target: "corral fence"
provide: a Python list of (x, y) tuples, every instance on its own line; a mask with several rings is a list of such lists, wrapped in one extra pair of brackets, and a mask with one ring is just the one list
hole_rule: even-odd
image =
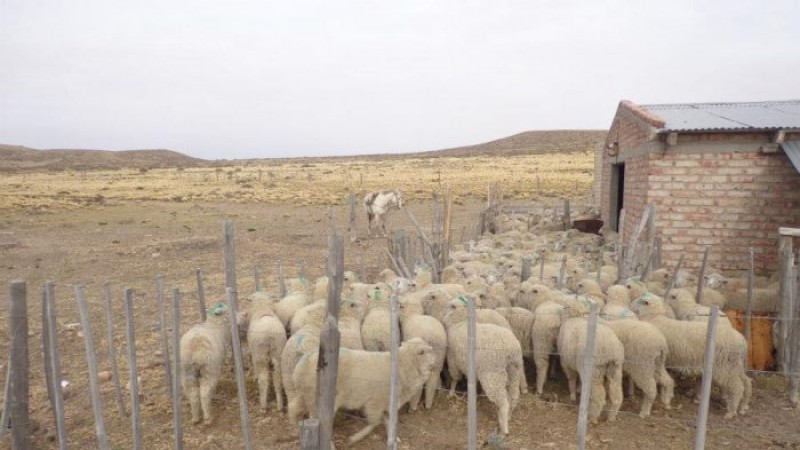
[[(329, 449), (332, 438), (333, 415), (339, 348), (338, 314), (343, 274), (344, 236), (334, 227), (330, 235), (326, 271), (329, 282), (327, 317), (323, 328), (318, 363), (318, 411), (311, 413), (315, 417), (298, 424), (298, 442), (302, 449)], [(25, 281), (17, 280), (9, 283), (9, 306), (8, 325), (10, 344), (0, 434), (9, 434), (13, 450), (31, 449), (30, 383), (40, 381), (31, 378), (29, 330), (29, 287)], [(123, 390), (116, 346), (116, 327), (111, 310), (113, 299), (111, 286), (103, 285), (105, 343), (111, 365), (110, 375), (117, 416), (130, 420), (132, 448), (142, 449), (146, 437), (142, 425), (140, 383), (134, 315), (135, 292), (127, 288), (122, 291), (124, 305), (126, 356), (129, 383)], [(778, 372), (791, 379), (790, 400), (796, 405), (800, 378), (800, 304), (799, 289), (800, 275), (793, 252), (792, 238), (800, 236), (800, 229), (781, 229), (781, 313), (778, 319), (780, 364)], [(177, 287), (167, 296), (162, 278), (157, 278), (157, 328), (161, 351), (164, 382), (163, 394), (171, 403), (174, 448), (183, 449), (184, 441), (180, 380), (180, 329), (187, 305)], [(53, 414), (56, 445), (66, 450), (69, 441), (62, 371), (54, 284), (48, 281), (42, 288), (41, 307), (43, 369), (49, 407)], [(410, 234), (396, 232), (389, 241), (387, 255), (398, 272), (409, 275), (408, 267), (414, 260), (425, 260), (434, 268), (440, 267), (449, 248), (450, 201), (447, 192), (440, 203), (441, 213), (435, 215), (430, 237), (407, 209), (420, 239), (419, 258), (409, 249)], [(236, 386), (243, 446), (248, 449), (253, 448), (241, 343), (235, 319), (238, 308), (234, 223), (225, 220), (223, 227), (226, 299), (229, 306)], [(98, 351), (86, 298), (85, 285), (73, 285), (73, 293), (80, 316), (79, 328), (83, 336), (94, 425), (98, 449), (112, 448), (105, 424), (104, 398), (99, 388)], [(658, 248), (653, 231), (654, 208), (648, 208), (641, 222), (625, 245), (621, 234), (615, 250), (621, 274), (646, 277), (648, 271), (659, 266)], [(476, 352), (498, 350), (476, 345), (475, 301), (468, 300), (467, 448), (478, 448)], [(578, 408), (576, 441), (579, 449), (585, 446), (598, 314), (594, 305), (587, 321), (587, 346), (577, 354), (583, 361), (581, 396)], [(695, 448), (703, 448), (710, 399), (715, 339), (719, 312), (715, 306), (709, 315), (704, 365), (688, 369), (703, 369), (702, 387), (698, 409)], [(400, 345), (397, 298), (393, 295), (390, 300), (391, 334), (391, 372), (387, 448), (396, 449), (398, 432), (398, 357)], [(198, 269), (195, 274), (197, 282), (197, 304), (192, 307), (204, 318), (207, 308), (202, 272)], [(253, 272), (256, 290), (261, 289), (261, 272), (257, 267)], [(285, 294), (282, 270), (278, 267), (280, 294)], [(532, 272), (531, 261), (523, 269), (523, 279)], [(749, 339), (750, 312), (748, 307), (746, 333)], [(169, 306), (172, 310), (172, 323), (167, 322)], [(569, 206), (565, 204), (563, 214), (569, 218)], [(680, 261), (674, 271), (671, 286), (680, 267)], [(498, 202), (488, 206), (503, 211)], [(640, 236), (645, 236), (645, 244), (639, 245)], [(703, 279), (704, 263), (698, 279)], [(635, 265), (638, 260), (646, 261), (644, 265)], [(638, 414), (623, 410), (622, 414)]]

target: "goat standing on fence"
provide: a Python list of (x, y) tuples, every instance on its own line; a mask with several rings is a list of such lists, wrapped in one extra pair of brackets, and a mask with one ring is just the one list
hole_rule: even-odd
[(367, 211), (368, 223), (368, 232), (371, 237), (374, 228), (380, 227), (379, 231), (382, 231), (382, 237), (387, 235), (385, 224), (385, 216), (393, 206), (400, 210), (403, 205), (402, 195), (400, 191), (396, 190), (385, 190), (370, 192), (365, 195), (364, 200), (364, 205)]

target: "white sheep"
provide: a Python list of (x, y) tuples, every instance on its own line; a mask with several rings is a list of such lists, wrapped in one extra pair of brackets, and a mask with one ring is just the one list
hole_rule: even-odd
[[(710, 314), (710, 308), (706, 306), (698, 305), (692, 293), (684, 289), (673, 289), (666, 300), (667, 303), (674, 312), (676, 319), (681, 320), (707, 322)], [(731, 326), (730, 321), (724, 313), (720, 311), (719, 323)]]
[(276, 399), (275, 411), (282, 411), (283, 405), (283, 392), (280, 360), (282, 351), (286, 344), (287, 338), (285, 328), (273, 310), (274, 303), (271, 301), (257, 300), (251, 302), (247, 313), (249, 321), (247, 336), (247, 341), (252, 361), (252, 366), (258, 385), (260, 406), (266, 410), (270, 385), (271, 374)]
[(295, 278), (286, 278), (287, 291), (287, 295), (283, 297), (280, 301), (276, 303), (274, 309), (277, 316), (286, 327), (290, 326), (291, 319), (298, 310), (311, 303), (311, 296), (309, 295), (308, 280), (304, 277), (299, 277)]
[[(391, 365), (390, 352), (376, 352), (342, 349), (339, 355), (334, 412), (340, 409), (361, 410), (366, 417), (367, 425), (348, 439), (350, 444), (360, 441), (382, 422), (384, 415), (389, 409), (389, 400)], [(414, 396), (429, 377), (435, 364), (434, 350), (421, 339), (416, 338), (402, 343), (399, 349), (399, 368), (398, 409)], [(316, 400), (317, 365), (318, 353), (314, 352), (304, 356), (296, 366), (293, 376), (298, 395), (293, 398), (289, 405), (289, 418), (291, 423), (296, 423), (302, 414), (309, 413), (314, 415), (317, 411)]]
[[(524, 358), (533, 359), (533, 341), (532, 336), (533, 324), (536, 317), (534, 313), (524, 308), (516, 307), (502, 307), (495, 310), (503, 316), (509, 323), (514, 334), (520, 342)], [(528, 392), (527, 380), (523, 371), (520, 388), (524, 395)]]
[[(509, 430), (508, 424), (511, 411), (519, 400), (523, 364), (521, 346), (511, 330), (494, 324), (476, 323), (476, 351), (476, 376), (487, 396), (498, 408), (498, 420), (501, 433), (508, 434)], [(448, 369), (451, 379), (450, 396), (454, 395), (456, 382), (468, 369), (468, 333), (466, 317), (466, 308), (451, 309), (445, 317), (448, 338), (447, 361)]]
[(181, 377), (184, 394), (188, 397), (191, 409), (192, 423), (196, 424), (203, 420), (205, 424), (210, 424), (213, 418), (211, 408), (211, 403), (228, 353), (230, 349), (231, 337), (230, 323), (228, 318), (229, 314), (226, 303), (219, 303), (209, 310), (207, 320), (190, 328), (181, 338), (180, 342), (181, 358)]
[[(419, 337), (434, 349), (435, 363), (430, 375), (424, 385), (426, 409), (431, 409), (433, 405), (436, 391), (440, 386), (440, 375), (444, 365), (447, 348), (447, 334), (443, 324), (433, 317), (424, 315), (423, 307), (416, 298), (401, 298), (398, 303), (402, 336), (404, 341)], [(416, 411), (422, 394), (422, 388), (410, 401), (409, 406), (412, 411)]]
[(530, 291), (531, 298), (530, 303), (533, 307), (535, 317), (531, 332), (533, 358), (536, 368), (536, 392), (541, 396), (550, 366), (550, 357), (557, 351), (557, 339), (562, 320), (563, 307), (560, 302), (563, 296), (561, 293), (543, 285), (532, 285)]
[(391, 343), (390, 320), (390, 297), (380, 290), (374, 290), (373, 295), (369, 302), (368, 309), (361, 324), (361, 336), (363, 349), (370, 351), (389, 351)]
[(645, 418), (650, 415), (652, 405), (658, 392), (658, 386), (661, 386), (661, 398), (665, 408), (669, 409), (674, 390), (674, 381), (666, 370), (665, 364), (668, 352), (668, 345), (664, 336), (655, 326), (647, 322), (636, 320), (617, 320), (605, 322), (605, 325), (609, 327), (623, 344), (625, 357), (623, 365), (623, 371), (644, 393), (644, 398), (640, 411), (640, 417)]
[(326, 308), (323, 307), (307, 311), (307, 317), (302, 327), (295, 331), (287, 341), (281, 353), (281, 367), (283, 387), (286, 394), (286, 400), (289, 404), (295, 396), (295, 387), (292, 375), (297, 362), (306, 354), (318, 350), (320, 346), (319, 340), (321, 329), (327, 313)]
[(360, 350), (364, 348), (361, 333), (361, 326), (365, 312), (365, 306), (363, 302), (355, 299), (344, 299), (341, 303), (338, 325), (340, 336), (340, 347), (344, 348)]
[[(704, 359), (707, 325), (701, 322), (675, 320), (665, 316), (665, 303), (660, 299), (649, 297), (643, 297), (632, 304), (632, 308), (639, 316), (641, 320), (649, 322), (658, 328), (666, 338), (669, 349), (666, 363), (668, 367), (687, 374), (697, 374), (702, 373)], [(737, 413), (744, 414), (749, 408), (749, 402), (752, 391), (751, 380), (746, 374), (744, 364), (747, 347), (743, 335), (731, 327), (723, 326), (717, 328), (712, 381), (719, 386), (726, 401), (727, 411), (724, 418), (734, 418)]]
[[(606, 392), (605, 383), (608, 382), (608, 397), (610, 404), (607, 417), (608, 421), (614, 421), (622, 402), (622, 377), (625, 354), (623, 345), (611, 329), (603, 323), (597, 323), (595, 338), (595, 350), (591, 383), (592, 385), (588, 418), (595, 425), (606, 403)], [(565, 303), (564, 320), (560, 330), (557, 343), (561, 364), (568, 378), (571, 400), (576, 401), (577, 374), (584, 378), (584, 352), (587, 346), (587, 327), (588, 321), (584, 316), (588, 311), (588, 300), (578, 299)]]
[(605, 320), (609, 321), (622, 320), (631, 320), (638, 321), (638, 318), (629, 307), (630, 301), (628, 289), (622, 285), (614, 285), (609, 287), (606, 296), (607, 302), (601, 311), (601, 317)]

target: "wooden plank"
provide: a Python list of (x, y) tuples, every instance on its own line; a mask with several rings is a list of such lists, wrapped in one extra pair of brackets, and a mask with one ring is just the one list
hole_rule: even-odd
[(477, 450), (477, 386), (476, 363), (476, 341), (477, 337), (476, 324), (476, 309), (474, 297), (468, 297), (468, 330), (468, 368), (467, 372), (468, 386), (468, 441), (467, 450)]
[(108, 349), (115, 397), (120, 414), (127, 417), (128, 412), (125, 406), (124, 399), (122, 391), (117, 358), (118, 358), (114, 336), (114, 327), (111, 309), (112, 296), (111, 295), (110, 283), (106, 282), (103, 287), (104, 291), (104, 307), (106, 331)]
[(678, 274), (682, 266), (685, 254), (681, 253), (678, 261), (674, 271), (665, 291), (663, 298), (667, 298), (669, 294), (674, 287)]
[(159, 332), (161, 344), (162, 360), (162, 364), (164, 368), (165, 383), (167, 387), (167, 392), (170, 398), (173, 396), (172, 388), (172, 379), (171, 366), (169, 352), (169, 345), (166, 320), (166, 304), (164, 296), (163, 276), (160, 275), (156, 277), (158, 309), (159, 313)]
[[(226, 294), (228, 305), (230, 328), (232, 343), (232, 349), (236, 379), (240, 413), (240, 419), (244, 444), (246, 450), (253, 450), (249, 420), (249, 416), (246, 387), (243, 368), (242, 354), (240, 338), (239, 334), (237, 293), (234, 287), (226, 286)], [(226, 238), (226, 248), (228, 241)], [(235, 283), (235, 278), (231, 281)], [(226, 265), (228, 260), (226, 257)]]
[(783, 227), (779, 228), (779, 235), (784, 236), (796, 237), (800, 237), (800, 228), (788, 228)]
[(708, 327), (706, 337), (703, 372), (700, 403), (698, 411), (695, 441), (695, 450), (703, 450), (705, 447), (706, 431), (710, 398), (713, 367), (719, 311), (718, 307), (712, 305), (708, 323)]
[(327, 316), (322, 329), (320, 340), (320, 348), (317, 366), (318, 406), (317, 416), (320, 420), (319, 433), (319, 448), (327, 450), (331, 447), (333, 432), (333, 424), (336, 388), (336, 383), (338, 375), (338, 358), (340, 342), (340, 334), (338, 328), (341, 290), (343, 277), (344, 254), (343, 239), (341, 235), (334, 230), (329, 240), (329, 253), (326, 268), (327, 275), (329, 279), (327, 305)]
[(60, 352), (58, 346), (54, 283), (49, 281), (45, 283), (46, 323), (43, 324), (43, 329), (47, 329), (49, 366), (51, 372), (50, 381), (53, 394), (53, 407), (55, 415), (56, 429), (59, 450), (65, 450), (68, 448), (63, 395), (61, 383), (62, 375), (61, 369)]
[(129, 288), (125, 288), (123, 294), (125, 303), (126, 323), (126, 334), (129, 380), (129, 387), (131, 398), (131, 419), (133, 438), (133, 448), (136, 450), (141, 450), (141, 440), (142, 436), (140, 410), (139, 403), (139, 389), (137, 365), (134, 315), (133, 306), (133, 290)]
[(399, 407), (398, 403), (399, 379), (399, 356), (400, 336), (398, 311), (398, 303), (396, 294), (392, 293), (390, 297), (390, 330), (391, 342), (390, 353), (391, 353), (390, 380), (389, 419), (387, 425), (387, 450), (397, 450), (397, 434), (398, 412)]
[(181, 297), (179, 289), (176, 286), (172, 291), (172, 299), (173, 315), (172, 320), (173, 336), (173, 364), (175, 369), (172, 374), (172, 392), (173, 426), (175, 445), (175, 450), (183, 450), (183, 437), (182, 418), (181, 395), (181, 361), (180, 342), (181, 336), (180, 319), (180, 303)]
[(27, 303), (27, 286), (25, 281), (15, 280), (9, 284), (9, 312), (8, 318), (9, 334), (11, 341), (11, 352), (9, 356), (10, 382), (8, 395), (4, 399), (8, 411), (8, 417), (11, 423), (12, 450), (28, 450), (31, 446), (30, 419), (29, 400), (30, 402), (29, 379), (28, 326)]
[(203, 280), (202, 273), (201, 269), (197, 268), (196, 271), (196, 276), (198, 291), (198, 299), (200, 312), (200, 316), (201, 322), (205, 322), (207, 318), (207, 313)]
[(109, 444), (104, 422), (102, 410), (102, 399), (98, 382), (98, 373), (95, 348), (93, 339), (93, 335), (85, 295), (85, 289), (83, 285), (74, 285), (74, 291), (77, 302), (80, 317), (81, 327), (83, 333), (88, 367), (89, 383), (95, 422), (96, 433), (98, 442), (98, 447), (104, 450), (109, 449)]
[(592, 387), (592, 380), (594, 365), (595, 345), (596, 333), (598, 318), (598, 309), (597, 304), (592, 303), (590, 307), (590, 314), (587, 323), (587, 335), (586, 346), (584, 350), (582, 370), (580, 374), (581, 388), (577, 426), (577, 449), (584, 450), (586, 445), (586, 431), (588, 424), (588, 417), (589, 403)]
[(696, 295), (696, 301), (699, 305), (702, 303), (705, 284), (705, 274), (706, 270), (711, 247), (710, 246), (706, 246), (701, 266), (698, 275), (698, 283)]

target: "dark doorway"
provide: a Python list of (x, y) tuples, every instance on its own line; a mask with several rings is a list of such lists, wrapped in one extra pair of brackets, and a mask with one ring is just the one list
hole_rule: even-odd
[(624, 196), (625, 172), (625, 163), (611, 164), (610, 191), (610, 215), (609, 220), (611, 229), (618, 232), (620, 213), (623, 208)]

